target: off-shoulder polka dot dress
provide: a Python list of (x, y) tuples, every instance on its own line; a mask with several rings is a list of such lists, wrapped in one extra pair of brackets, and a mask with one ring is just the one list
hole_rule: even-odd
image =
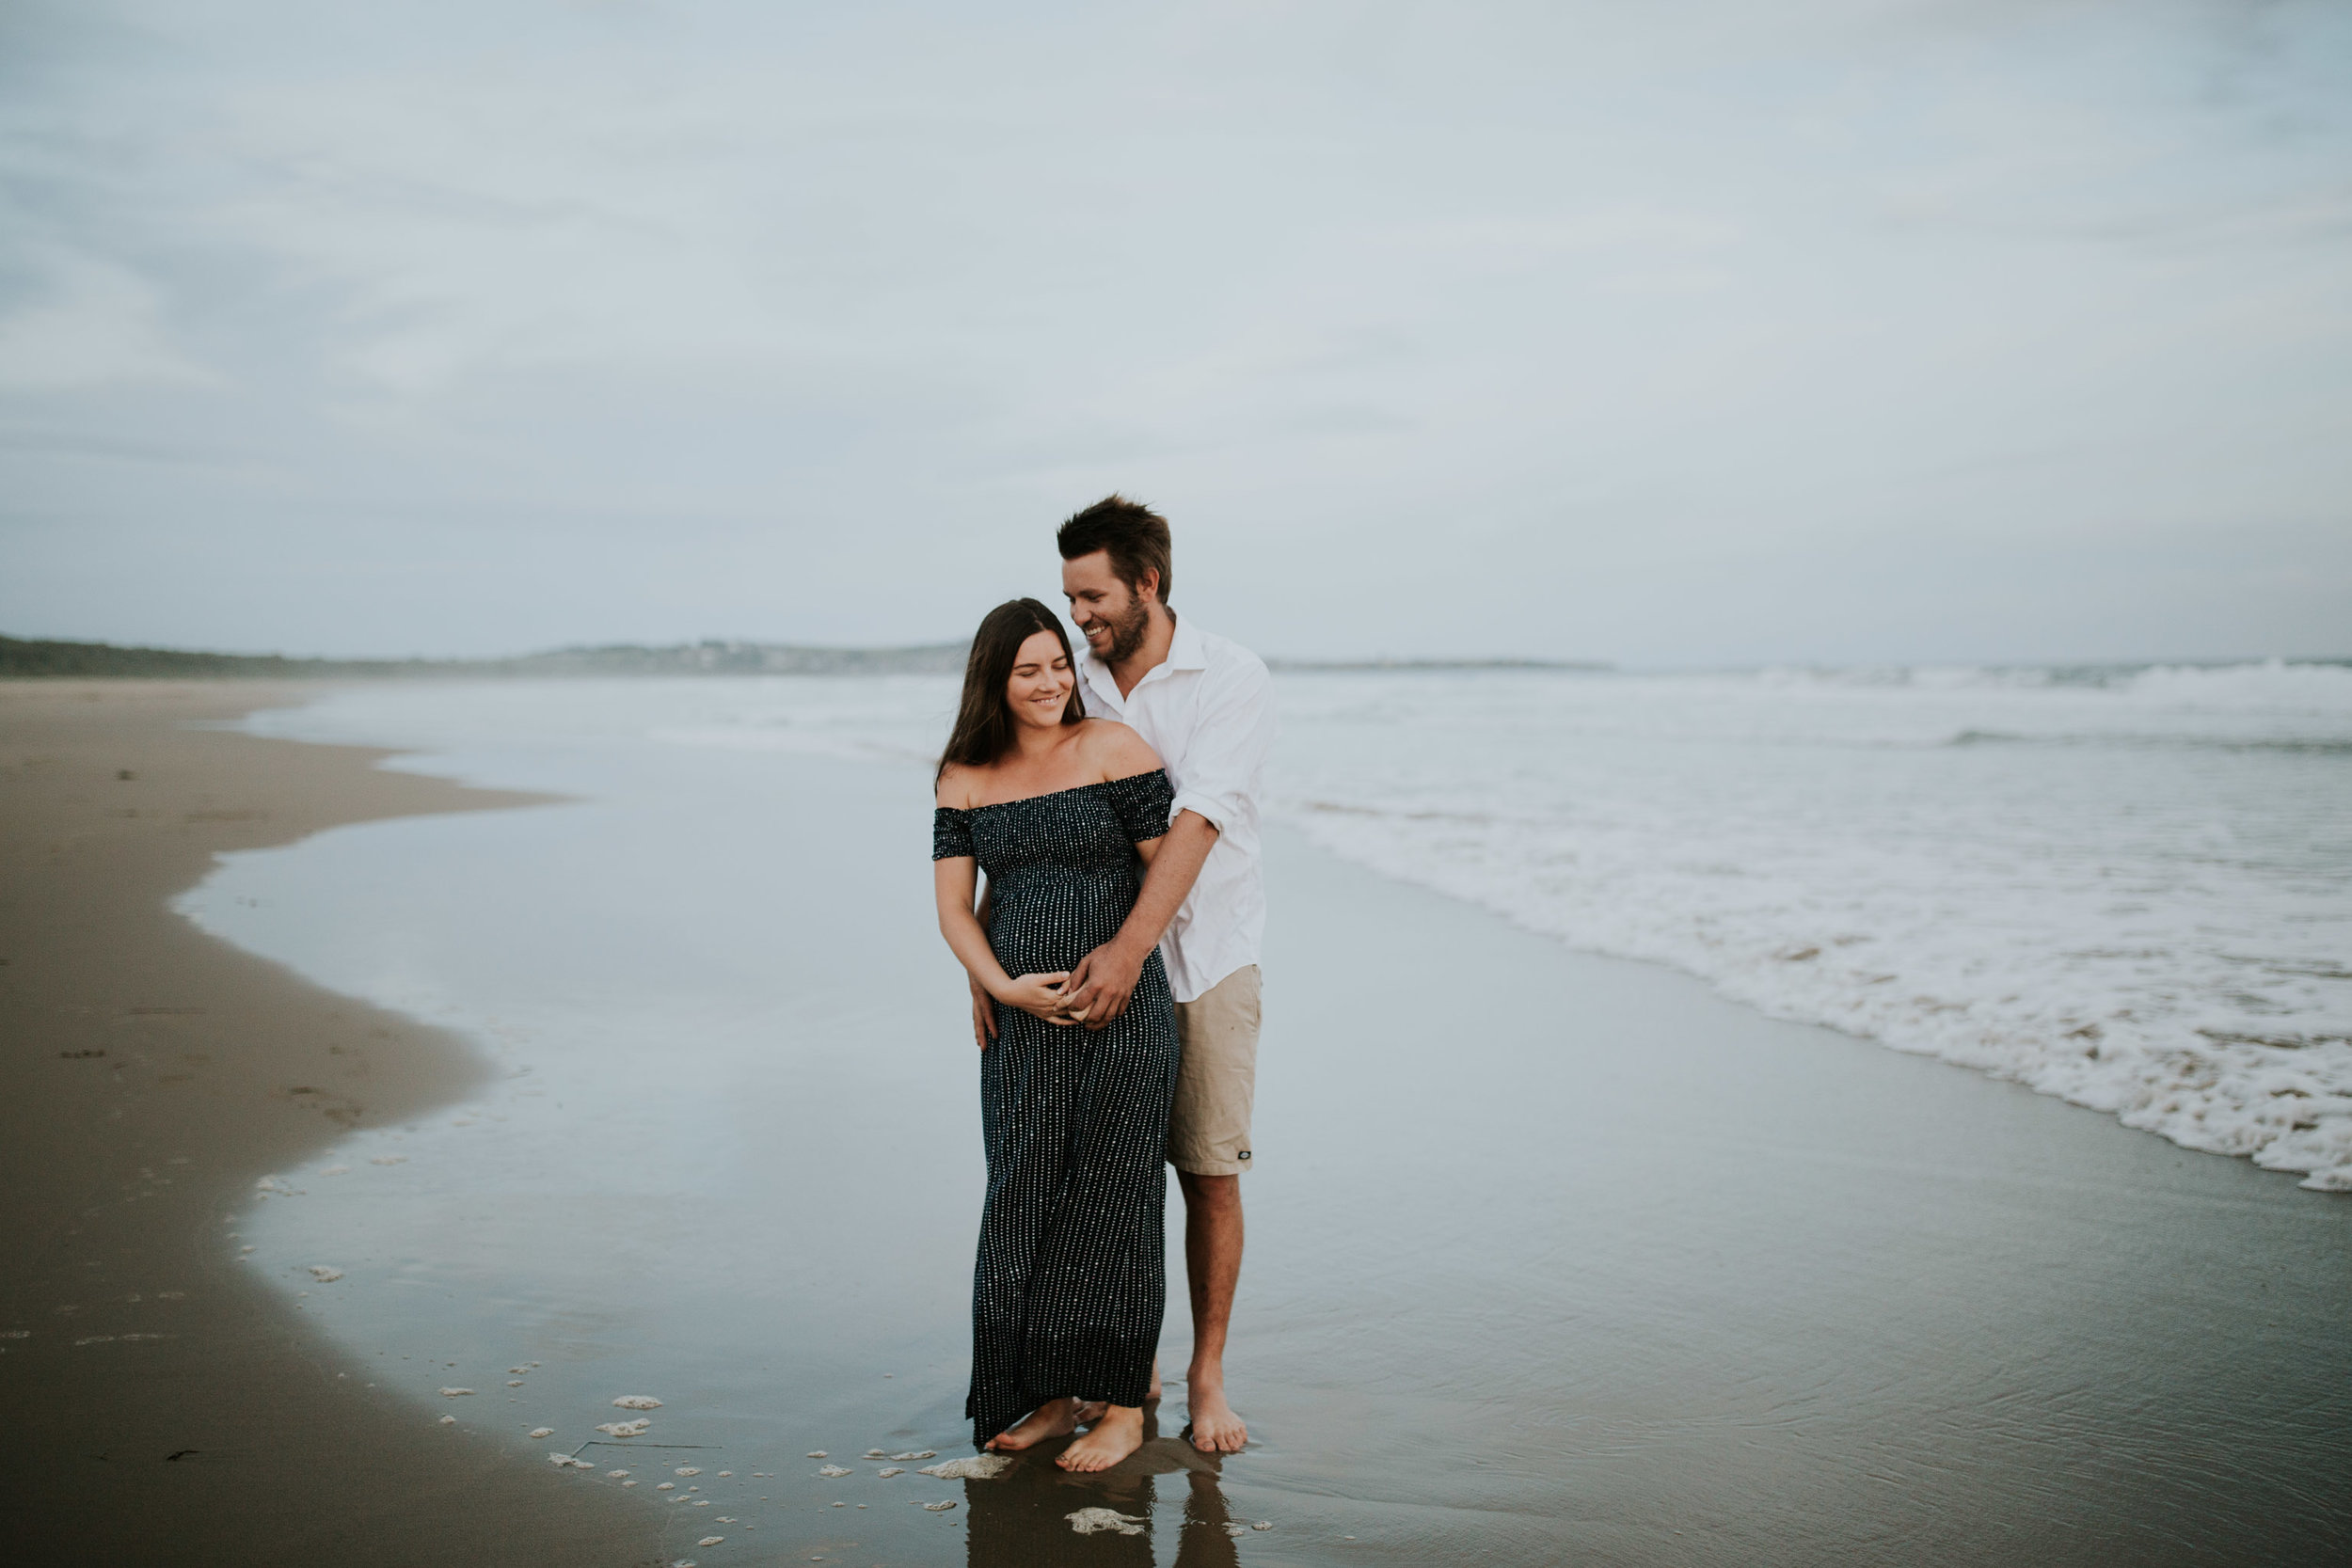
[[(1125, 1014), (1100, 1032), (1048, 1024), (1017, 1008), (996, 1006), (997, 1038), (978, 1056), (988, 1180), (974, 1279), (974, 1369), (966, 1411), (981, 1444), (1055, 1397), (1143, 1404), (1165, 1308), (1165, 1141), (1180, 1054), (1171, 995), (1159, 953), (1152, 953)], [(1009, 974), (1065, 972), (1116, 933), (1137, 897), (1143, 867), (1134, 844), (1166, 834), (1173, 792), (1164, 770), (980, 808), (936, 810), (933, 859), (974, 855), (988, 877), (991, 947)]]

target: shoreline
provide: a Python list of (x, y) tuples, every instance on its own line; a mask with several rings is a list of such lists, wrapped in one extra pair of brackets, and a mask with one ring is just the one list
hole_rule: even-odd
[[(915, 1512), (904, 1480), (804, 1472), (803, 1451), (950, 1448), (970, 1243), (961, 1202), (975, 1180), (961, 997), (918, 879), (870, 875), (906, 848), (923, 792), (898, 775), (829, 756), (647, 749), (540, 765), (527, 746), (483, 753), (469, 772), (590, 804), (501, 818), (453, 815), (532, 800), (370, 767), (387, 752), (171, 727), (221, 692), (190, 689), (8, 706), (10, 806), (49, 805), (47, 839), (12, 809), (12, 860), (81, 859), (42, 872), (68, 899), (39, 931), (20, 895), (0, 926), (0, 1001), (26, 1018), (24, 957), (81, 958), (86, 990), (50, 989), (40, 1054), (14, 1066), (104, 1082), (10, 1153), (60, 1234), (37, 1280), (74, 1325), (0, 1340), (0, 1370), (36, 1415), (68, 1412), (25, 1473), (40, 1561), (422, 1561), (452, 1552), (576, 1564), (672, 1561), (697, 1527), (607, 1475), (551, 1473), (512, 1434), (632, 1386), (660, 1391), (664, 1439), (723, 1448), (758, 1481), (702, 1480), (741, 1535), (704, 1560), (1025, 1563), (1065, 1556), (1073, 1502), (1109, 1503), (1211, 1568), (1241, 1561), (1220, 1521), (1270, 1519), (1282, 1560), (1789, 1564), (1853, 1560), (2334, 1561), (2342, 1553), (2347, 1255), (2341, 1205), (1951, 1065), (1762, 1014), (1669, 967), (1579, 952), (1465, 902), (1270, 832), (1269, 1022), (1244, 1334), (1232, 1363), (1258, 1441), (1232, 1465), (1166, 1466), (1172, 1441), (1085, 1488), (1044, 1467), (965, 1487), (954, 1513)], [(230, 1238), (257, 1175), (294, 1169), (353, 1128), (420, 1140), (424, 1106), (486, 1096), (469, 1041), (353, 999), (407, 994), (382, 954), (439, 978), (425, 1014), (501, 1020), (523, 1044), (490, 1115), (436, 1129), (393, 1179), (358, 1166)], [(516, 1401), (457, 1401), (463, 1419), (504, 1407), (516, 1426), (441, 1427), (434, 1386), (546, 1355)], [(165, 902), (214, 852), (308, 839), (207, 884), (226, 948)], [(120, 781), (115, 751), (141, 738), (189, 768)], [(273, 1285), (325, 1259), (351, 1276), (306, 1302)], [(60, 1374), (25, 1392), (19, 1354), (39, 1344)], [(247, 1046), (236, 1073), (184, 1033)], [(250, 1124), (233, 1150), (199, 1112)], [(431, 1263), (437, 1298), (395, 1288)], [(318, 837), (369, 814), (410, 822)], [(75, 1039), (110, 1054), (54, 1059)]]
[(455, 1553), (546, 1564), (645, 1560), (660, 1549), (656, 1522), (520, 1463), (512, 1445), (434, 1425), (404, 1398), (375, 1388), (304, 1323), (302, 1308), (239, 1266), (230, 1234), (258, 1178), (306, 1159), (352, 1129), (403, 1120), (462, 1098), (487, 1066), (456, 1036), (328, 991), (199, 931), (169, 907), (226, 853), (283, 846), (334, 827), (397, 816), (514, 808), (548, 799), (380, 769), (389, 750), (275, 741), (192, 723), (226, 721), (331, 689), (310, 682), (0, 681), (0, 860), (9, 871), (0, 907), (0, 1016), (12, 1047), (6, 1060), (8, 1279), (0, 1296), (0, 1382), (40, 1435), (12, 1469), (21, 1534), (40, 1562), (310, 1561), (327, 1549), (342, 1562), (411, 1563)]

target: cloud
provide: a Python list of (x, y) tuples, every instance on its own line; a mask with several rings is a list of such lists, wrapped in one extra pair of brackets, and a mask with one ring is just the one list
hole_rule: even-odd
[[(209, 571), (200, 612), (282, 645), (496, 648), (615, 636), (931, 637), (963, 623), (975, 588), (1022, 590), (1037, 528), (1111, 487), (1139, 490), (1178, 517), (1193, 606), (1277, 652), (1544, 652), (1633, 658), (1827, 656), (1905, 657), (1898, 635), (1961, 654), (2014, 581), (2067, 551), (2105, 551), (2121, 606), (2148, 565), (2128, 542), (2134, 518), (2279, 555), (2281, 519), (2341, 512), (2352, 347), (2352, 71), (2327, 8), (2268, 7), (2249, 50), (2225, 6), (1830, 0), (1569, 4), (810, 8), (434, 4), (386, 11), (238, 0), (202, 8), (95, 0), (42, 47), (20, 49), (0, 114), (0, 263), (26, 280), (0, 309), (0, 414), (40, 439), (0, 443), (0, 512), (75, 520), (72, 539), (25, 521), (1, 542), (0, 615), (103, 634)], [(2262, 633), (2275, 617), (2246, 572), (2204, 624)], [(99, 457), (133, 450), (238, 454), (198, 472)], [(118, 547), (171, 517), (201, 557)], [(1770, 563), (1774, 602), (1745, 598), (1723, 561)], [(286, 561), (333, 594), (283, 587)], [(1375, 628), (1409, 605), (1412, 638)], [(2155, 612), (2133, 650), (2166, 645)]]
[(147, 279), (115, 260), (70, 252), (52, 251), (18, 257), (36, 276), (30, 298), (0, 318), (0, 390), (54, 391), (128, 387), (215, 387), (221, 377), (189, 358), (170, 340), (162, 295)]

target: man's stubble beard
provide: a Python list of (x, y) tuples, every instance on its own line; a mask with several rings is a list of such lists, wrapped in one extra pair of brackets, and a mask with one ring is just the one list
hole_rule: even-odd
[(1146, 601), (1132, 599), (1130, 611), (1123, 617), (1102, 616), (1110, 632), (1110, 647), (1104, 656), (1104, 662), (1115, 665), (1124, 662), (1138, 652), (1150, 629), (1150, 607)]

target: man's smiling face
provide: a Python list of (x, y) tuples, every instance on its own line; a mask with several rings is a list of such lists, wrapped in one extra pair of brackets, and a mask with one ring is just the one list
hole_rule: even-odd
[(1086, 637), (1091, 654), (1107, 664), (1119, 664), (1138, 651), (1149, 629), (1150, 605), (1157, 591), (1156, 573), (1147, 572), (1134, 591), (1117, 576), (1106, 550), (1063, 562), (1063, 584), (1073, 618)]

